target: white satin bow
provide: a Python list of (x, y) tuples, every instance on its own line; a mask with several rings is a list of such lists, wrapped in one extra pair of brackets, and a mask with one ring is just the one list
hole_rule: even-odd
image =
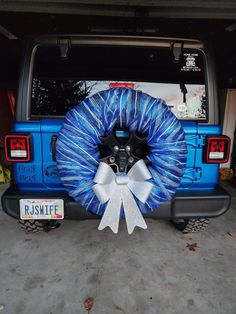
[(101, 204), (108, 202), (103, 216), (98, 229), (101, 230), (108, 226), (114, 233), (118, 233), (121, 207), (123, 205), (124, 212), (128, 231), (131, 235), (136, 225), (146, 230), (147, 226), (146, 223), (141, 213), (133, 196), (133, 194), (143, 203), (145, 203), (151, 192), (153, 184), (144, 180), (152, 178), (151, 174), (148, 169), (143, 160), (139, 160), (130, 170), (127, 174), (115, 174), (110, 166), (103, 162), (100, 163), (93, 182), (98, 183), (92, 187)]

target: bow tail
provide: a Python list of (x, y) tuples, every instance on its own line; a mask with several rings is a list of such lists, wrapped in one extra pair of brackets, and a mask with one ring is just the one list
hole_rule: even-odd
[(136, 226), (137, 226), (143, 229), (147, 229), (147, 226), (145, 221), (140, 211), (132, 194), (128, 187), (122, 187), (122, 199), (125, 216), (127, 227), (128, 233), (131, 234)]
[(106, 206), (105, 211), (102, 218), (98, 228), (98, 230), (102, 230), (107, 227), (110, 227), (111, 229), (114, 233), (118, 233), (119, 222), (120, 218), (120, 212), (122, 201), (121, 196), (121, 192), (119, 188), (117, 188), (112, 195)]

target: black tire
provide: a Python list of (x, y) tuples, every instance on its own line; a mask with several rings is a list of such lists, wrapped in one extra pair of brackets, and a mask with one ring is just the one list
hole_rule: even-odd
[(48, 232), (59, 227), (60, 225), (61, 224), (56, 221), (40, 220), (20, 220), (19, 222), (21, 226), (21, 229), (25, 231), (27, 233), (35, 233), (44, 232)]
[(182, 220), (178, 220), (172, 221), (176, 229), (177, 229), (183, 232), (184, 233), (193, 233), (200, 232), (205, 230), (209, 223), (209, 219), (207, 218), (200, 218), (198, 219), (191, 219), (187, 220), (187, 219)]

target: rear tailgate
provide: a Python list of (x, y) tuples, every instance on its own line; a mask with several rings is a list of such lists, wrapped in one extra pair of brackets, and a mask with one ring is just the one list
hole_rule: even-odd
[[(46, 186), (52, 188), (57, 188), (61, 187), (60, 180), (57, 173), (56, 164), (53, 160), (52, 147), (53, 138), (57, 135), (60, 129), (62, 124), (62, 120), (50, 120), (44, 119), (41, 123), (42, 138), (43, 156), (43, 181)], [(188, 152), (186, 170), (181, 183), (181, 188), (196, 188), (199, 183), (198, 177), (199, 178), (198, 174), (200, 166), (196, 168), (195, 166), (196, 156), (196, 152), (198, 144), (197, 123), (193, 122), (184, 122), (182, 123), (186, 136)]]
[[(55, 159), (53, 155), (53, 149), (54, 141), (63, 123), (63, 119), (44, 119), (39, 122), (16, 123), (14, 130), (16, 132), (31, 134), (31, 138), (33, 158), (31, 162), (27, 163), (15, 163), (15, 178), (21, 189), (63, 189), (58, 173)], [(187, 189), (191, 190), (210, 189), (214, 188), (217, 182), (218, 178), (219, 165), (203, 163), (203, 151), (206, 135), (215, 135), (220, 134), (220, 127), (212, 125), (199, 125), (195, 122), (181, 122), (185, 132), (188, 152), (186, 167), (179, 189)]]
[(220, 127), (215, 125), (199, 125), (198, 123), (190, 122), (182, 122), (183, 127), (186, 135), (186, 138), (188, 153), (186, 168), (185, 172), (182, 179), (181, 184), (179, 189), (199, 190), (206, 189), (213, 189), (217, 183), (218, 179), (219, 168), (219, 164), (211, 164), (203, 162), (203, 150), (206, 140), (206, 136), (211, 135), (217, 135), (221, 133)]
[[(218, 126), (210, 125), (200, 125), (196, 122), (181, 122), (185, 132), (188, 152), (187, 158), (186, 169), (181, 182), (180, 189), (195, 189), (213, 189), (217, 183), (219, 166), (218, 164), (209, 164), (203, 163), (203, 151), (206, 135), (216, 135), (220, 133), (220, 129)], [(58, 132), (62, 124), (62, 120), (42, 120), (41, 126), (43, 150), (43, 178), (45, 186), (52, 188), (60, 188), (61, 186), (60, 180), (57, 174), (56, 163), (52, 157), (52, 139)]]
[(43, 181), (46, 186), (50, 188), (62, 188), (62, 186), (58, 173), (56, 165), (55, 154), (55, 149), (56, 139), (59, 131), (62, 125), (63, 121), (61, 118), (61, 120), (47, 119), (43, 119), (41, 123), (42, 140), (43, 154), (42, 167), (43, 177)]

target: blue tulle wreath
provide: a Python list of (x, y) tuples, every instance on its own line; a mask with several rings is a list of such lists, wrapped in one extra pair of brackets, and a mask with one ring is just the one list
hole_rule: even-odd
[(149, 145), (150, 153), (147, 157), (151, 163), (148, 167), (153, 179), (149, 179), (154, 186), (150, 195), (145, 205), (136, 199), (138, 205), (142, 213), (146, 213), (158, 208), (159, 204), (172, 199), (180, 183), (185, 168), (187, 151), (184, 132), (179, 121), (171, 111), (163, 100), (154, 98), (140, 91), (127, 88), (113, 88), (98, 93), (86, 99), (68, 112), (64, 123), (59, 133), (57, 144), (57, 164), (61, 181), (71, 197), (72, 197), (87, 210), (99, 215), (103, 215), (106, 204), (101, 205), (93, 191), (92, 187), (95, 183), (93, 182), (100, 160), (100, 156), (98, 147), (101, 142), (99, 138), (111, 131), (116, 124), (122, 127), (128, 127), (131, 132), (136, 131), (143, 133), (148, 133), (147, 140), (147, 144)]

